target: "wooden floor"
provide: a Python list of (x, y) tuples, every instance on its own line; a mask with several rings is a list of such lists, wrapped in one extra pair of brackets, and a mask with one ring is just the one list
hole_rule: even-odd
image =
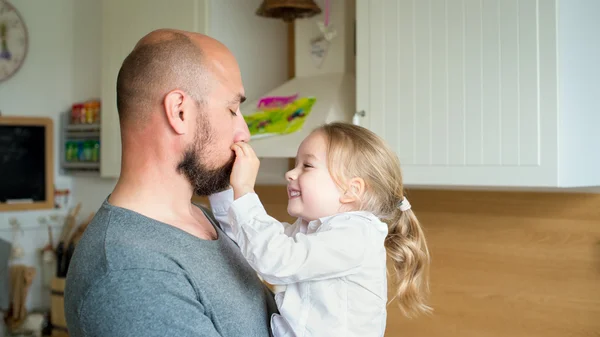
[[(403, 318), (392, 302), (389, 308), (386, 336), (433, 337), (581, 337), (600, 336), (600, 194), (481, 192), (413, 190), (408, 195), (414, 210), (424, 226), (432, 256), (431, 281), (433, 315), (410, 320)], [(289, 219), (286, 213), (286, 193), (284, 187), (264, 187), (256, 189), (267, 209), (276, 217)]]

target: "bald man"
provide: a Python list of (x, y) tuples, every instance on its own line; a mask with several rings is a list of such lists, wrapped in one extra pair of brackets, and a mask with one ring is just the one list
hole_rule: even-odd
[(244, 90), (238, 65), (230, 51), (219, 42), (204, 35), (172, 30), (157, 30), (142, 38), (123, 62), (117, 80), (117, 105), (120, 122), (122, 153), (121, 174), (114, 190), (105, 200), (77, 247), (68, 272), (65, 293), (65, 311), (70, 337), (149, 337), (154, 336), (201, 337), (246, 337), (270, 335), (269, 321), (276, 308), (272, 295), (259, 279), (240, 253), (239, 248), (227, 237), (209, 212), (191, 203), (192, 194), (207, 195), (227, 189), (235, 156), (230, 147), (235, 143), (249, 140), (249, 132), (239, 109), (244, 99)]

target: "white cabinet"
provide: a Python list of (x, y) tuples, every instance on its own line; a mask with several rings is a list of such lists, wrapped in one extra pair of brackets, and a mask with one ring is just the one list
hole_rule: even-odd
[(103, 0), (102, 7), (102, 63), (101, 88), (102, 94), (101, 173), (102, 177), (118, 177), (120, 172), (121, 150), (120, 132), (118, 116), (116, 105), (116, 80), (119, 69), (123, 61), (141, 37), (153, 30), (160, 28), (172, 28), (205, 33), (207, 29), (208, 17), (208, 0), (129, 0), (125, 1), (117, 0)]
[(357, 2), (357, 108), (367, 113), (359, 122), (385, 138), (397, 152), (402, 163), (406, 185), (450, 186), (464, 185), (472, 186), (565, 187), (600, 185), (600, 19), (600, 0), (373, 0)]

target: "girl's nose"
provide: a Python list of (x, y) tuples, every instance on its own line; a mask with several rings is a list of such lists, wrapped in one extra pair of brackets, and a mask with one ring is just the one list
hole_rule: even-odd
[(292, 181), (296, 179), (297, 178), (297, 174), (294, 172), (297, 170), (293, 169), (287, 172), (286, 171), (285, 177), (287, 181)]

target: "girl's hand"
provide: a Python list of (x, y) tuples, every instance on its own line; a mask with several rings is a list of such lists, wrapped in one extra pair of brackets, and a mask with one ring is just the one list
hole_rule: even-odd
[(234, 199), (237, 199), (245, 194), (254, 192), (254, 187), (260, 164), (260, 162), (251, 146), (249, 144), (242, 142), (234, 143), (231, 148), (235, 153), (236, 157), (230, 178), (230, 183), (234, 191)]

